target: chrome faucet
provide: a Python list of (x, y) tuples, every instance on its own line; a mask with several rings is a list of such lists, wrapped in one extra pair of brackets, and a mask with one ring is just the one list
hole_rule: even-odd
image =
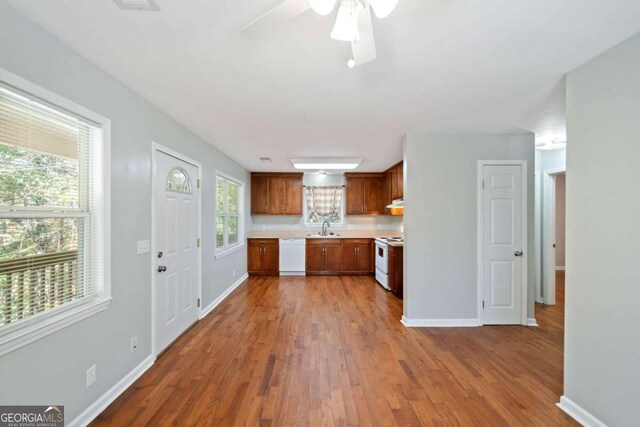
[[(324, 220), (321, 231), (321, 236), (326, 236), (327, 234), (328, 229), (330, 226), (330, 224), (328, 220)], [(325, 227), (326, 224), (326, 229)]]

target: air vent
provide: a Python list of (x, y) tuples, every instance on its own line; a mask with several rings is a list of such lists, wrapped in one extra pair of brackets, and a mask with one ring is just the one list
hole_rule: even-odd
[(137, 10), (156, 11), (160, 10), (158, 6), (154, 0), (114, 0), (118, 7), (125, 10)]
[(261, 157), (259, 158), (261, 162), (266, 163), (272, 163), (272, 159), (269, 157)]

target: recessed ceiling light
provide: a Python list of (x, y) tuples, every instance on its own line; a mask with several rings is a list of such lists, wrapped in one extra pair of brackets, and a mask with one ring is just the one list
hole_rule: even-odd
[(273, 160), (269, 157), (261, 157), (259, 158), (261, 162), (266, 163), (271, 163), (272, 161)]
[(304, 159), (290, 159), (296, 169), (309, 169), (332, 170), (349, 170), (357, 168), (363, 160), (361, 159), (352, 159), (330, 158), (308, 158)]
[(138, 10), (155, 11), (159, 11), (160, 9), (154, 0), (114, 0), (117, 5), (122, 9), (127, 10)]

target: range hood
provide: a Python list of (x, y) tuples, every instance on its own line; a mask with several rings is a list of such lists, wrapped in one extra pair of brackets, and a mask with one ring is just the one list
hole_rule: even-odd
[(396, 209), (398, 208), (403, 209), (404, 206), (403, 199), (395, 199), (397, 200), (393, 200), (393, 202), (389, 205), (385, 207), (391, 209)]

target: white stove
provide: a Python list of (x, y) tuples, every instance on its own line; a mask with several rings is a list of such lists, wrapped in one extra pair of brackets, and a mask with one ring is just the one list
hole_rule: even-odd
[(388, 243), (403, 243), (403, 238), (399, 238), (393, 237), (389, 238), (385, 237), (380, 237), (375, 239), (375, 258), (376, 274), (375, 272), (376, 281), (382, 285), (385, 289), (390, 290), (388, 283)]

